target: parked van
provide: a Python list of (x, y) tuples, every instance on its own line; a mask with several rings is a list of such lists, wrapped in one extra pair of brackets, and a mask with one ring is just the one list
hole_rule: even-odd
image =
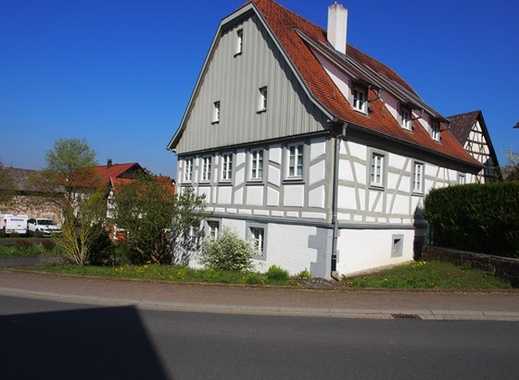
[(4, 215), (0, 215), (0, 232), (7, 235), (13, 234), (24, 235), (27, 233), (27, 226), (28, 216), (23, 215), (2, 214)]
[(61, 232), (60, 228), (55, 222), (50, 219), (33, 218), (28, 220), (27, 225), (27, 233), (31, 236), (50, 236), (57, 233)]

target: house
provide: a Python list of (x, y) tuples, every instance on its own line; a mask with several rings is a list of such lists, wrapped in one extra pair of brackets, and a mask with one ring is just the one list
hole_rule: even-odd
[(347, 10), (338, 3), (328, 8), (328, 27), (325, 31), (271, 0), (251, 0), (221, 21), (179, 127), (167, 147), (177, 155), (177, 182), (181, 191), (192, 187), (197, 194), (206, 196), (208, 209), (213, 214), (204, 225), (214, 237), (223, 228), (228, 228), (254, 243), (256, 268), (263, 271), (275, 263), (294, 274), (307, 269), (315, 276), (327, 278), (337, 275), (350, 275), (414, 260), (414, 247), (420, 248), (426, 228), (421, 212), (425, 195), (434, 188), (474, 182), (484, 166), (466, 151), (449, 128), (450, 121), (429, 105), (395, 71), (347, 43)]
[(447, 117), (449, 121), (449, 128), (458, 141), (465, 149), (468, 153), (482, 164), (484, 168), (477, 175), (476, 180), (480, 183), (490, 182), (502, 179), (497, 156), (491, 141), (489, 132), (484, 119), (482, 111), (479, 110)]

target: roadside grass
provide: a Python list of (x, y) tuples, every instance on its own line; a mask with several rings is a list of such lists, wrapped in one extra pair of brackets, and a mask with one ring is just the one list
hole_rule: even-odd
[(382, 272), (350, 278), (343, 278), (341, 282), (347, 287), (352, 288), (378, 288), (401, 289), (455, 289), (459, 290), (468, 289), (507, 289), (512, 287), (510, 283), (496, 277), (490, 273), (468, 267), (458, 266), (450, 263), (437, 261), (420, 261), (389, 269)]
[(0, 245), (0, 258), (22, 257), (43, 256), (57, 256), (61, 253), (52, 242), (46, 243), (40, 243), (32, 244), (34, 243), (17, 242), (16, 244), (8, 245)]
[(209, 269), (194, 269), (182, 266), (150, 265), (134, 266), (130, 265), (114, 267), (102, 266), (49, 265), (35, 268), (35, 270), (56, 273), (85, 276), (107, 277), (125, 279), (155, 280), (177, 282), (221, 283), (226, 284), (279, 285), (295, 285), (296, 282), (287, 277), (269, 275), (268, 273), (244, 272), (229, 272), (217, 271)]

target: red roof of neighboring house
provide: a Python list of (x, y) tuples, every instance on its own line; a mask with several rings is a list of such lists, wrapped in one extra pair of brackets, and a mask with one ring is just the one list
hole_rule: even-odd
[[(171, 178), (166, 176), (155, 176), (154, 178), (156, 182), (164, 186), (164, 190), (174, 195), (176, 191), (176, 187)], [(110, 184), (115, 191), (117, 189), (135, 182), (137, 179), (127, 178), (122, 178), (110, 177)]]
[[(403, 129), (398, 122), (386, 108), (381, 100), (373, 90), (369, 90), (369, 96), (372, 112), (367, 116), (355, 111), (347, 100), (336, 86), (310, 48), (298, 34), (297, 30), (301, 31), (310, 38), (319, 43), (328, 44), (326, 34), (324, 30), (283, 7), (271, 0), (250, 0), (254, 5), (266, 22), (314, 98), (326, 109), (340, 120), (401, 141), (425, 148), (429, 150), (464, 162), (472, 166), (481, 167), (480, 163), (471, 157), (463, 148), (449, 130), (445, 129), (441, 130), (441, 143), (435, 142), (419, 122), (414, 122), (414, 131), (410, 132)], [(414, 93), (410, 85), (406, 82), (391, 69), (348, 44), (346, 54), (360, 63), (367, 66), (410, 91)]]
[(137, 163), (120, 163), (122, 164), (103, 165), (95, 166), (94, 171), (95, 175), (99, 177), (104, 183), (109, 184), (112, 178), (116, 178), (120, 176), (131, 169), (138, 167), (140, 168), (140, 165)]

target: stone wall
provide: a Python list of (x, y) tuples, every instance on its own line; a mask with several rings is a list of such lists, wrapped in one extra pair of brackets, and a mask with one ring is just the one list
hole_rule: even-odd
[(62, 222), (61, 210), (50, 200), (44, 196), (32, 195), (17, 195), (8, 203), (0, 203), (0, 214), (5, 214), (26, 215), (30, 218), (49, 218), (58, 223)]
[(422, 254), (424, 259), (428, 260), (432, 259), (451, 262), (457, 265), (467, 265), (473, 268), (480, 269), (492, 273), (496, 276), (511, 282), (513, 287), (519, 287), (519, 259), (515, 258), (509, 258), (452, 249), (432, 246), (426, 246), (423, 250)]

